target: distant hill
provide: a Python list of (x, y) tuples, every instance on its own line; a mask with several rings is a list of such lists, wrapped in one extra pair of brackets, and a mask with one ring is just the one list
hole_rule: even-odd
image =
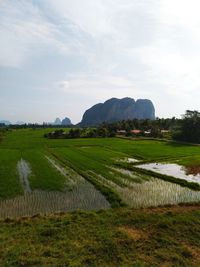
[(109, 122), (109, 123), (122, 120), (135, 119), (149, 119), (154, 120), (155, 118), (155, 109), (153, 104), (150, 100), (146, 99), (138, 99), (136, 102), (134, 99), (126, 97), (122, 99), (112, 98), (108, 100), (104, 103), (100, 103), (95, 105), (86, 111), (83, 116), (82, 120), (80, 124), (82, 126), (86, 126), (97, 125), (103, 122)]
[(62, 125), (65, 126), (72, 125), (72, 124), (71, 120), (67, 117), (66, 117), (62, 120), (62, 122), (60, 118), (56, 118), (53, 124), (54, 125), (58, 125), (58, 126)]
[(10, 121), (4, 120), (0, 120), (0, 124), (10, 125), (12, 123)]
[(18, 121), (14, 124), (19, 125), (24, 125), (26, 123), (22, 121)]
[(70, 119), (66, 117), (66, 118), (62, 120), (62, 125), (65, 126), (72, 125), (72, 123)]
[(61, 125), (62, 123), (60, 119), (61, 118), (56, 118), (53, 124), (56, 125)]

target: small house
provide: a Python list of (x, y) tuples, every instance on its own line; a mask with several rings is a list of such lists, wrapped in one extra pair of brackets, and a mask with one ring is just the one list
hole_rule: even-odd
[(163, 134), (171, 133), (170, 132), (170, 130), (166, 130), (162, 129), (161, 132)]
[(151, 130), (147, 130), (149, 131), (144, 131), (144, 134), (147, 135), (151, 135)]
[(130, 133), (133, 134), (137, 135), (142, 133), (142, 131), (138, 129), (133, 129), (135, 130), (131, 130)]
[(126, 135), (127, 134), (126, 130), (117, 130), (117, 134), (120, 135)]

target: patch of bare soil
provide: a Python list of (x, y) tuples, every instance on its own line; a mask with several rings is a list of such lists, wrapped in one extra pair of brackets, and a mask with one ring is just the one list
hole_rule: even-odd
[(200, 248), (187, 244), (183, 244), (183, 246), (187, 249), (193, 260), (193, 262), (195, 262), (199, 263), (200, 261)]
[(186, 175), (194, 175), (195, 176), (200, 174), (200, 166), (186, 166), (188, 167), (184, 167), (184, 169), (186, 173)]
[(124, 233), (130, 238), (136, 241), (143, 239), (146, 239), (147, 238), (147, 234), (143, 231), (142, 230), (128, 227), (124, 227), (122, 226), (117, 228), (119, 229), (118, 230), (123, 233)]
[(144, 212), (152, 213), (150, 212), (163, 213), (169, 212), (180, 213), (184, 213), (193, 211), (198, 210), (200, 210), (200, 203), (192, 203), (190, 204), (171, 205), (167, 205), (162, 207), (152, 207), (141, 209), (144, 210), (146, 211)]

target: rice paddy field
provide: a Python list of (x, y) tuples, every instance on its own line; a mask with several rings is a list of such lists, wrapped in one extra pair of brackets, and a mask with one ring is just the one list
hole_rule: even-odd
[(0, 266), (5, 267), (32, 266), (79, 267), (92, 266), (111, 267), (115, 266), (130, 267), (168, 266), (193, 267), (200, 266), (200, 195), (199, 180), (200, 158), (200, 147), (153, 140), (129, 140), (117, 138), (77, 139), (63, 139), (59, 140), (43, 138), (44, 133), (52, 131), (52, 129), (35, 130), (31, 129), (8, 131), (1, 136), (0, 140)]
[(71, 139), (47, 139), (43, 137), (46, 132), (50, 133), (51, 129), (27, 129), (23, 130), (10, 130), (1, 137), (0, 148), (0, 218), (24, 216), (31, 216), (40, 213), (45, 214), (78, 210), (94, 210), (114, 208), (122, 206), (127, 206), (135, 208), (200, 201), (200, 185), (195, 180), (198, 174), (193, 174), (193, 179), (180, 179), (177, 173), (170, 172), (158, 173), (154, 170), (142, 169), (142, 165), (167, 163), (172, 165), (179, 164), (188, 167), (192, 165), (200, 166), (200, 147), (153, 140), (129, 140), (117, 138)]

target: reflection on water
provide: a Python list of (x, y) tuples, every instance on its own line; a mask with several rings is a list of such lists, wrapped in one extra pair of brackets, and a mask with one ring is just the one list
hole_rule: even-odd
[(141, 207), (157, 206), (159, 205), (174, 204), (194, 202), (200, 202), (200, 191), (195, 191), (185, 187), (183, 187), (177, 184), (164, 181), (160, 179), (153, 178), (149, 181), (146, 181), (142, 183), (130, 183), (130, 187), (122, 188), (118, 187), (116, 189), (120, 196), (123, 200), (125, 202), (132, 207), (138, 208)]
[(140, 161), (134, 158), (124, 158), (119, 160), (121, 162), (134, 163), (138, 162)]
[(62, 192), (55, 191), (47, 192), (49, 191), (36, 190), (14, 198), (10, 199), (2, 200), (0, 198), (0, 219), (10, 217), (12, 218), (24, 216), (32, 216), (39, 213), (44, 214), (49, 214), (61, 211), (61, 212), (65, 212), (79, 210), (93, 210), (106, 209), (110, 208), (110, 205), (104, 196), (100, 192), (95, 189), (93, 185), (86, 181), (83, 181), (80, 183), (70, 191)]
[[(155, 206), (161, 205), (172, 204), (186, 203), (193, 202), (200, 202), (200, 191), (195, 191), (190, 189), (186, 187), (183, 187), (177, 184), (166, 181), (148, 176), (148, 180), (144, 179), (142, 182), (142, 177), (140, 177), (141, 181), (140, 183), (128, 180), (123, 178), (123, 182), (127, 185), (125, 187), (121, 187), (113, 182), (100, 175), (95, 176), (98, 177), (98, 181), (116, 191), (124, 202), (130, 206), (135, 208)], [(133, 173), (133, 176), (138, 174)], [(91, 172), (94, 176), (95, 174)]]
[(136, 167), (140, 168), (153, 171), (162, 174), (172, 176), (176, 178), (184, 179), (185, 180), (189, 182), (194, 182), (200, 184), (200, 167), (184, 167), (177, 164), (165, 163), (148, 163), (150, 164), (145, 164), (139, 165)]
[(28, 179), (31, 174), (31, 170), (29, 165), (25, 160), (21, 159), (18, 163), (17, 165), (18, 173), (19, 171), (20, 181), (21, 183), (25, 193), (31, 192), (31, 188), (29, 183), (29, 179)]

